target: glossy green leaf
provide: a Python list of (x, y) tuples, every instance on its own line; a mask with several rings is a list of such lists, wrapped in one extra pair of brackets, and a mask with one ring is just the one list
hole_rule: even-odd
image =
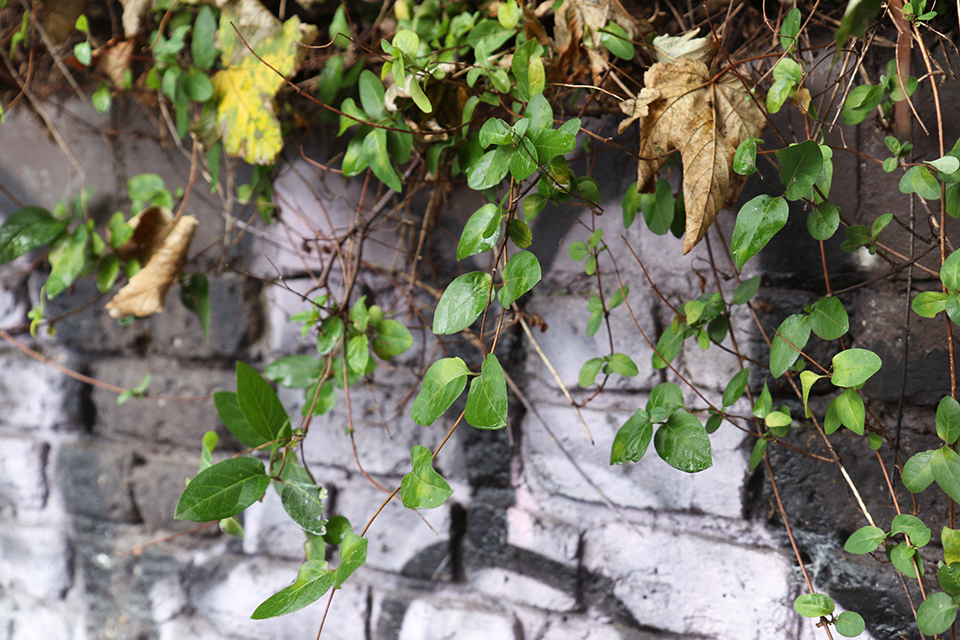
[(942, 283), (949, 291), (956, 291), (960, 290), (960, 251), (953, 251), (942, 264), (940, 272)]
[(817, 618), (831, 615), (835, 609), (834, 603), (827, 595), (820, 593), (811, 593), (809, 594), (803, 594), (796, 598), (794, 604), (794, 609), (802, 616), (810, 618)]
[(767, 111), (772, 114), (777, 114), (784, 104), (796, 91), (802, 81), (802, 71), (799, 65), (791, 58), (782, 58), (777, 63), (773, 71), (774, 82), (767, 93), (766, 103)]
[(934, 450), (927, 450), (918, 453), (911, 457), (904, 465), (902, 475), (902, 479), (905, 487), (912, 493), (919, 493), (925, 490), (934, 480), (932, 462)]
[(818, 375), (811, 371), (807, 370), (800, 373), (803, 400), (806, 418), (810, 418), (811, 414), (808, 406), (809, 394), (814, 384), (819, 380), (827, 376)]
[(933, 636), (944, 633), (955, 623), (957, 612), (957, 604), (951, 596), (943, 592), (936, 592), (929, 595), (920, 605), (917, 609), (917, 627), (919, 632), (924, 635)]
[(476, 428), (494, 430), (506, 427), (507, 423), (507, 394), (505, 374), (496, 356), (492, 353), (487, 355), (481, 367), (481, 375), (472, 380), (468, 394), (464, 417), (468, 423)]
[(933, 451), (930, 460), (930, 467), (934, 479), (940, 488), (954, 501), (960, 501), (960, 456), (948, 447), (943, 447)]
[(586, 388), (594, 384), (596, 377), (599, 373), (604, 363), (603, 358), (593, 358), (584, 363), (580, 371), (578, 380), (579, 384), (582, 388)]
[(828, 201), (823, 201), (816, 205), (809, 213), (807, 219), (807, 227), (810, 234), (815, 240), (827, 240), (831, 238), (839, 227), (839, 209), (833, 204)]
[(344, 324), (342, 319), (335, 316), (331, 316), (324, 320), (319, 329), (317, 341), (317, 350), (320, 355), (326, 355), (334, 349), (344, 333)]
[(823, 297), (815, 303), (808, 317), (810, 328), (817, 336), (824, 340), (832, 340), (837, 339), (846, 334), (849, 329), (849, 317), (842, 303), (836, 297)]
[(251, 616), (252, 619), (259, 620), (285, 615), (300, 610), (318, 600), (330, 590), (334, 583), (334, 571), (325, 560), (312, 559), (305, 562), (299, 569), (296, 581), (291, 585), (276, 593), (260, 604)]
[(955, 443), (960, 437), (960, 404), (950, 396), (945, 396), (939, 403), (936, 413), (936, 428), (938, 436), (949, 445)]
[(499, 145), (514, 143), (514, 135), (510, 127), (506, 122), (499, 118), (489, 118), (483, 124), (478, 134), (478, 139), (482, 147), (486, 148), (492, 145)]
[(646, 224), (651, 231), (658, 235), (664, 235), (669, 231), (674, 218), (675, 209), (672, 188), (667, 180), (661, 179), (656, 182), (654, 198), (641, 201), (641, 206)]
[(751, 300), (756, 294), (761, 283), (761, 276), (755, 276), (742, 282), (736, 289), (732, 300), (732, 304), (737, 305), (745, 304)]
[(251, 448), (258, 447), (270, 441), (262, 436), (250, 427), (239, 408), (236, 393), (224, 391), (213, 392), (213, 400), (219, 416), (230, 432), (245, 446)]
[(613, 372), (625, 377), (633, 377), (639, 374), (639, 370), (635, 363), (627, 356), (621, 353), (615, 353), (610, 356), (608, 365)]
[(111, 253), (104, 256), (100, 261), (98, 265), (96, 280), (98, 290), (102, 293), (109, 291), (114, 285), (119, 275), (120, 265), (119, 259), (115, 254)]
[(74, 284), (86, 265), (86, 254), (90, 236), (88, 229), (85, 223), (77, 226), (72, 235), (63, 236), (55, 242), (49, 254), (49, 259), (52, 267), (45, 286), (46, 295), (51, 300)]
[(652, 365), (654, 369), (662, 369), (678, 355), (682, 348), (683, 342), (687, 335), (687, 331), (688, 327), (684, 324), (676, 332), (673, 326), (667, 327), (661, 335), (658, 341), (655, 352), (652, 357)]
[(737, 215), (736, 222), (731, 242), (733, 256), (738, 268), (742, 268), (747, 261), (761, 250), (786, 223), (789, 212), (789, 207), (783, 198), (760, 195), (744, 204)]
[(823, 155), (817, 142), (810, 140), (802, 142), (776, 151), (781, 181), (785, 187), (785, 197), (789, 200), (798, 200), (808, 196), (813, 186), (819, 177), (823, 166)]
[(202, 6), (194, 22), (191, 38), (191, 55), (194, 64), (201, 69), (207, 70), (211, 69), (217, 58), (218, 54), (215, 35), (218, 29), (218, 23), (213, 11), (210, 6)]
[(858, 613), (851, 611), (846, 611), (839, 614), (834, 621), (834, 625), (837, 632), (844, 637), (855, 637), (861, 634), (865, 629), (865, 623), (862, 617)]
[(411, 451), (412, 471), (403, 476), (401, 484), (401, 500), (405, 507), (416, 509), (427, 509), (439, 507), (452, 495), (452, 490), (449, 485), (432, 467), (432, 454), (430, 449), (416, 444)]
[(273, 362), (264, 369), (264, 377), (282, 386), (290, 388), (304, 388), (315, 382), (320, 375), (322, 367), (322, 363), (318, 357), (307, 355), (293, 355), (281, 358)]
[(938, 582), (941, 588), (947, 593), (953, 596), (960, 596), (960, 562), (955, 562), (941, 565), (939, 569), (938, 574)]
[(841, 387), (857, 387), (863, 384), (880, 369), (882, 362), (878, 355), (868, 350), (856, 348), (843, 351), (833, 357), (833, 374), (831, 378), (834, 385)]
[(768, 444), (768, 440), (762, 438), (757, 440), (751, 453), (748, 463), (748, 470), (753, 471), (763, 460)]
[(382, 319), (374, 324), (376, 335), (372, 344), (372, 348), (375, 354), (384, 360), (388, 360), (407, 351), (413, 344), (413, 338), (409, 330), (400, 322), (390, 319)]
[(891, 547), (886, 548), (886, 554), (888, 558), (897, 570), (909, 579), (917, 579), (917, 570), (920, 569), (920, 575), (923, 576), (922, 559), (918, 554), (916, 548), (903, 542)]
[(849, 537), (844, 545), (844, 550), (849, 553), (856, 554), (866, 554), (875, 551), (883, 542), (886, 538), (886, 533), (880, 528), (873, 526), (864, 526), (856, 531)]
[(526, 101), (531, 99), (534, 95), (542, 93), (545, 86), (545, 72), (542, 58), (543, 48), (535, 38), (531, 38), (517, 48), (512, 59), (511, 70), (517, 81), (517, 92), (521, 100)]
[(735, 374), (728, 383), (724, 391), (722, 398), (722, 403), (725, 408), (732, 406), (735, 402), (741, 398), (746, 388), (749, 379), (750, 367), (745, 367)]
[(536, 216), (540, 214), (546, 206), (549, 201), (538, 193), (534, 193), (527, 196), (523, 201), (523, 218), (526, 223), (530, 224)]
[(362, 148), (363, 155), (375, 176), (388, 187), (397, 192), (402, 191), (402, 184), (399, 177), (394, 168), (387, 147), (387, 131), (381, 128), (376, 128), (369, 133), (364, 140)]
[(755, 417), (763, 419), (769, 414), (772, 409), (772, 398), (768, 386), (765, 381), (764, 387), (760, 395), (755, 402), (752, 412)]
[(521, 296), (533, 288), (541, 279), (541, 267), (535, 255), (526, 251), (521, 251), (512, 256), (507, 262), (502, 272), (503, 286), (498, 292), (499, 301), (503, 307), (508, 308)]
[(642, 458), (648, 447), (653, 434), (653, 427), (646, 412), (641, 409), (636, 411), (619, 429), (612, 444), (610, 460), (610, 464), (624, 464), (629, 461), (636, 462)]
[(345, 177), (355, 177), (368, 168), (368, 162), (364, 153), (364, 148), (365, 140), (370, 131), (363, 127), (355, 133), (348, 144), (341, 162), (341, 169)]
[(345, 582), (354, 571), (366, 562), (368, 542), (366, 538), (364, 538), (357, 534), (350, 531), (344, 534), (339, 553), (340, 563), (334, 574), (334, 579), (333, 588), (339, 588)]
[(789, 53), (793, 47), (799, 32), (802, 21), (801, 11), (795, 7), (786, 13), (781, 25), (780, 38), (781, 46), (785, 52)]
[(371, 71), (366, 69), (360, 73), (358, 81), (359, 93), (363, 110), (370, 118), (375, 119), (384, 115), (385, 111), (385, 92), (382, 81)]
[(865, 423), (865, 410), (863, 401), (856, 389), (848, 388), (840, 395), (833, 400), (831, 404), (842, 425), (843, 425), (859, 435), (863, 435)]
[(352, 336), (347, 342), (346, 357), (348, 367), (351, 371), (359, 374), (363, 374), (368, 366), (370, 358), (369, 349), (369, 340), (368, 336), (364, 334)]
[(468, 327), (477, 319), (486, 307), (492, 279), (487, 272), (475, 271), (458, 277), (448, 285), (436, 307), (433, 325), (433, 332), (437, 335), (447, 335), (459, 332)]
[(320, 535), (324, 535), (326, 521), (323, 517), (325, 509), (323, 502), (327, 495), (327, 490), (314, 484), (294, 481), (287, 481), (281, 484), (280, 493), (282, 505), (289, 516), (300, 528), (309, 533)]
[(780, 377), (796, 362), (800, 354), (799, 350), (804, 349), (809, 339), (811, 327), (807, 316), (795, 314), (786, 318), (777, 329), (777, 333), (771, 344), (770, 355), (770, 373), (775, 377)]
[(912, 545), (919, 548), (925, 546), (930, 542), (932, 535), (932, 531), (916, 516), (909, 514), (899, 514), (892, 520), (890, 535), (903, 534), (909, 537)]
[[(531, 136), (534, 141), (541, 164), (545, 164), (556, 158), (572, 151), (576, 144), (576, 133), (579, 129), (579, 119), (567, 120), (563, 128), (553, 130), (547, 130)], [(566, 163), (557, 167), (551, 167), (551, 174), (561, 187), (569, 189), (564, 183), (569, 180), (557, 174), (560, 166), (566, 167)], [(574, 131), (567, 131), (564, 127), (575, 121), (576, 128), (568, 127)], [(569, 168), (565, 168), (568, 174)]]
[(467, 169), (468, 186), (472, 189), (479, 191), (499, 185), (509, 171), (510, 157), (515, 151), (507, 146), (500, 146), (495, 149), (486, 152)]
[(636, 217), (637, 212), (640, 210), (641, 200), (644, 194), (640, 194), (637, 190), (635, 180), (626, 190), (621, 200), (622, 213), (624, 228), (629, 228), (632, 224)]
[(907, 170), (901, 179), (899, 185), (900, 192), (906, 194), (915, 193), (919, 196), (927, 200), (939, 200), (941, 193), (940, 184), (927, 168), (920, 166), (914, 166)]
[(238, 361), (236, 365), (237, 385), (237, 399), (239, 407), (247, 423), (255, 432), (268, 441), (274, 440), (287, 421), (288, 417), (276, 393), (267, 381), (256, 371), (244, 363)]
[(841, 245), (841, 250), (848, 252), (853, 252), (864, 246), (871, 245), (874, 241), (871, 233), (871, 229), (863, 225), (853, 225), (845, 229), (846, 240)]
[(712, 460), (710, 439), (701, 423), (694, 415), (682, 410), (674, 413), (657, 431), (654, 438), (655, 447), (660, 457), (676, 469), (690, 473), (702, 471), (712, 466)]
[(211, 466), (197, 474), (189, 483), (178, 500), (174, 517), (179, 520), (192, 520), (198, 522), (218, 520), (236, 515), (261, 498), (269, 485), (269, 478), (261, 461), (248, 457), (229, 459)]
[(737, 174), (745, 176), (753, 175), (757, 170), (756, 162), (757, 144), (764, 142), (750, 135), (747, 139), (740, 142), (735, 153), (733, 164), (733, 169)]
[(779, 410), (768, 413), (764, 420), (767, 427), (774, 429), (781, 427), (786, 427), (792, 424), (793, 421), (791, 416), (783, 411)]
[(606, 49), (612, 54), (617, 57), (626, 60), (632, 60), (635, 55), (635, 48), (627, 33), (623, 27), (614, 22), (611, 22), (601, 29), (601, 42)]
[(932, 318), (945, 309), (948, 294), (938, 291), (920, 292), (912, 301), (912, 307), (915, 313), (926, 318)]
[(414, 400), (411, 412), (412, 419), (417, 423), (424, 426), (429, 426), (447, 410), (460, 395), (465, 387), (469, 370), (463, 361), (458, 357), (441, 359), (431, 365), (424, 377), (420, 391)]
[(667, 382), (658, 384), (650, 393), (646, 407), (647, 412), (652, 415), (655, 409), (662, 409), (664, 417), (660, 420), (655, 421), (664, 421), (678, 410), (682, 410), (685, 406), (683, 394), (679, 387), (673, 383)]

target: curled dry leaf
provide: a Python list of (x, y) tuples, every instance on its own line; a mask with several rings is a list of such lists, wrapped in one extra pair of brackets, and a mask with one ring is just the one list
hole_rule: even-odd
[(711, 37), (693, 38), (699, 32), (699, 28), (680, 36), (661, 35), (654, 38), (653, 42), (658, 62), (671, 62), (683, 58), (695, 59), (707, 64), (711, 62), (718, 48), (715, 39)]
[(733, 160), (738, 144), (750, 136), (760, 137), (766, 121), (763, 112), (757, 103), (758, 97), (749, 93), (736, 76), (726, 73), (717, 79), (712, 78), (704, 62), (691, 59), (680, 59), (672, 63), (657, 63), (644, 73), (645, 87), (628, 106), (628, 123), (639, 118), (641, 127), (638, 172), (638, 189), (644, 189), (675, 149), (680, 151), (683, 167), (683, 190), (686, 213), (686, 231), (682, 253), (687, 254), (703, 237), (721, 208), (733, 205), (746, 179), (733, 171)]
[(173, 219), (173, 213), (165, 207), (157, 206), (150, 206), (140, 212), (130, 219), (127, 223), (134, 229), (130, 239), (116, 249), (117, 256), (124, 260), (135, 259), (144, 264), (159, 246), (165, 234), (170, 230), (169, 226)]
[(147, 262), (114, 297), (106, 306), (110, 316), (114, 318), (120, 318), (131, 315), (141, 317), (162, 312), (166, 295), (185, 263), (190, 244), (198, 222), (197, 218), (192, 216), (183, 216), (160, 234), (158, 243)]

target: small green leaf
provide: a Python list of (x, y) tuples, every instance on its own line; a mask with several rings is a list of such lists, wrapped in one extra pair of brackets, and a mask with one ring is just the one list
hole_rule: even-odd
[(755, 469), (762, 461), (768, 444), (768, 440), (762, 438), (757, 440), (751, 453), (751, 455), (748, 461), (748, 469), (751, 471)]
[(732, 304), (737, 305), (747, 304), (756, 294), (761, 283), (761, 276), (755, 276), (742, 282), (736, 289), (732, 300)]
[(775, 377), (780, 377), (796, 362), (802, 349), (806, 346), (810, 334), (811, 326), (807, 316), (796, 314), (786, 317), (777, 330), (777, 334), (773, 339), (770, 351), (770, 372)]
[(99, 262), (96, 279), (98, 290), (102, 293), (109, 291), (114, 285), (119, 275), (120, 263), (119, 259), (115, 254), (111, 253), (104, 256)]
[(189, 483), (180, 497), (177, 504), (174, 517), (179, 520), (192, 520), (198, 522), (218, 520), (236, 515), (261, 498), (269, 485), (270, 480), (261, 461), (248, 457), (241, 457), (229, 459), (211, 466), (197, 474)]
[(934, 480), (932, 462), (934, 450), (927, 450), (918, 453), (911, 457), (904, 465), (902, 475), (902, 479), (905, 487), (912, 493), (919, 493), (925, 490)]
[(939, 200), (941, 192), (940, 184), (933, 176), (927, 168), (920, 166), (914, 166), (907, 170), (907, 171), (901, 179), (899, 185), (899, 190), (905, 194), (915, 193), (919, 196), (927, 200)]
[(960, 596), (960, 562), (955, 562), (951, 563), (943, 563), (938, 572), (938, 582), (940, 586), (944, 591), (953, 596)]
[(846, 334), (849, 329), (849, 320), (847, 312), (840, 300), (834, 297), (823, 297), (814, 304), (809, 316), (810, 329), (823, 340), (834, 340)]
[(549, 201), (538, 193), (527, 195), (523, 202), (523, 215), (524, 221), (529, 225), (535, 217), (541, 213)]
[(918, 548), (925, 546), (930, 542), (932, 535), (932, 531), (918, 518), (910, 514), (899, 514), (892, 520), (890, 535), (903, 534), (909, 537), (912, 545)]
[[(808, 140), (798, 144), (794, 144), (776, 152), (779, 168), (780, 178), (786, 189), (785, 196), (788, 200), (797, 200), (807, 197), (820, 175), (823, 164), (823, 157), (819, 146), (816, 141)], [(784, 211), (788, 208), (784, 205)], [(786, 217), (784, 212), (784, 222)]]
[(194, 64), (201, 69), (210, 70), (217, 58), (216, 33), (218, 29), (217, 20), (211, 7), (205, 5), (200, 9), (194, 22), (191, 38), (191, 53)]
[(841, 250), (848, 252), (853, 252), (864, 246), (870, 245), (874, 242), (870, 228), (863, 225), (853, 225), (845, 229), (846, 240), (841, 245)]
[(960, 169), (960, 159), (951, 155), (947, 155), (937, 159), (924, 163), (936, 169), (939, 173), (948, 174), (954, 173)]
[(205, 338), (209, 340), (211, 320), (211, 312), (209, 296), (209, 285), (206, 276), (202, 274), (193, 274), (182, 281), (180, 291), (180, 297), (182, 304), (196, 316)]
[(569, 256), (575, 261), (580, 261), (590, 255), (590, 251), (585, 242), (581, 241), (573, 241), (569, 247)]
[(764, 387), (760, 395), (754, 404), (753, 411), (753, 415), (758, 418), (763, 419), (769, 414), (772, 409), (772, 398), (767, 384), (764, 382)]
[(639, 374), (639, 370), (635, 363), (627, 356), (621, 353), (615, 353), (610, 356), (609, 362), (609, 366), (612, 371), (626, 377), (633, 377)]
[(404, 506), (408, 508), (419, 509), (427, 509), (439, 507), (452, 495), (452, 490), (449, 485), (432, 467), (432, 454), (429, 448), (416, 444), (411, 451), (412, 471), (403, 476), (401, 484), (401, 499)]
[(655, 447), (660, 457), (676, 469), (690, 473), (702, 471), (712, 466), (711, 446), (709, 437), (699, 420), (694, 415), (679, 409), (657, 430), (654, 440)]
[(784, 412), (778, 410), (768, 413), (764, 420), (766, 426), (772, 429), (775, 429), (779, 427), (786, 427), (792, 424), (793, 421), (791, 416)]
[(323, 502), (327, 495), (327, 490), (314, 484), (310, 484), (294, 481), (287, 481), (282, 484), (280, 491), (281, 502), (284, 509), (294, 522), (303, 530), (314, 535), (324, 535), (326, 520), (322, 517), (325, 509)]
[(74, 51), (74, 55), (77, 61), (84, 66), (89, 66), (92, 61), (92, 47), (89, 41), (85, 41), (75, 45), (73, 51)]
[(515, 151), (507, 146), (498, 146), (497, 148), (486, 152), (467, 169), (468, 185), (473, 190), (481, 191), (499, 185), (509, 171), (510, 157)]
[(943, 592), (936, 592), (929, 595), (920, 605), (917, 609), (917, 627), (919, 632), (924, 635), (934, 636), (945, 632), (955, 623), (957, 612), (957, 604), (951, 596)]
[(508, 308), (521, 296), (532, 288), (541, 280), (541, 267), (536, 257), (531, 252), (521, 251), (510, 258), (505, 265), (502, 276), (504, 285), (498, 292), (499, 301), (503, 307)]
[(886, 537), (886, 533), (880, 528), (873, 526), (864, 526), (852, 534), (848, 539), (844, 545), (844, 550), (853, 554), (866, 554), (875, 551), (882, 543)]
[(486, 307), (492, 279), (487, 272), (475, 271), (458, 277), (447, 287), (437, 305), (434, 317), (433, 332), (437, 335), (447, 335), (459, 332), (468, 327), (476, 320)]
[(828, 376), (818, 375), (810, 371), (802, 371), (800, 375), (805, 413), (806, 418), (810, 418), (811, 414), (808, 406), (809, 394), (812, 387), (817, 381)]
[(604, 363), (603, 358), (596, 357), (589, 360), (582, 366), (579, 375), (579, 385), (583, 388), (587, 388), (593, 384)]
[(831, 380), (837, 387), (857, 387), (861, 385), (881, 368), (882, 362), (878, 355), (868, 350), (855, 348), (843, 351), (833, 357), (833, 373)]
[(841, 423), (852, 431), (860, 435), (864, 434), (865, 410), (863, 401), (856, 389), (848, 388), (839, 396), (832, 401), (831, 405)]
[(207, 74), (200, 70), (193, 68), (183, 75), (181, 82), (181, 87), (184, 93), (190, 100), (201, 103), (205, 103), (213, 97), (214, 91), (214, 87)]
[(930, 460), (930, 466), (934, 479), (942, 490), (954, 501), (960, 501), (960, 464), (960, 456), (948, 447), (943, 447), (933, 451)]
[[(864, 121), (874, 109), (882, 103), (884, 98), (884, 91), (882, 86), (878, 85), (865, 84), (856, 87), (849, 93), (842, 112), (843, 123), (847, 125), (855, 125)], [(870, 3), (875, 0), (865, 0)]]
[(912, 302), (912, 307), (915, 313), (926, 318), (932, 318), (945, 309), (948, 294), (938, 291), (920, 292)]
[(858, 613), (851, 611), (846, 611), (839, 614), (834, 621), (835, 628), (839, 634), (845, 637), (855, 637), (861, 634), (865, 629), (865, 623), (862, 617)]
[(677, 411), (684, 409), (685, 406), (682, 392), (676, 384), (667, 382), (658, 384), (650, 393), (646, 407), (647, 412), (652, 415), (655, 409), (661, 409), (664, 415), (662, 419), (658, 420), (651, 420), (654, 422), (663, 422)]
[(492, 145), (502, 145), (514, 142), (514, 135), (510, 127), (506, 122), (499, 118), (490, 118), (484, 122), (478, 134), (478, 139), (482, 147), (486, 148)]
[(506, 379), (502, 368), (496, 356), (491, 353), (486, 356), (481, 367), (481, 374), (471, 382), (466, 404), (464, 417), (468, 423), (476, 428), (492, 430), (505, 428), (507, 424), (507, 400)]
[(772, 114), (777, 114), (785, 102), (795, 93), (803, 79), (802, 69), (792, 58), (783, 58), (778, 61), (773, 70), (774, 81), (767, 95), (766, 103), (767, 111)]
[(522, 101), (530, 100), (534, 95), (542, 93), (545, 86), (545, 71), (542, 59), (543, 47), (535, 38), (531, 38), (516, 49), (512, 61), (511, 70), (517, 81), (517, 93)]
[(49, 254), (49, 259), (52, 267), (45, 286), (47, 298), (52, 299), (67, 289), (73, 284), (83, 271), (86, 263), (86, 254), (90, 236), (88, 228), (85, 224), (78, 225), (72, 235), (61, 236), (54, 244)]
[(344, 323), (342, 319), (336, 316), (331, 316), (324, 320), (320, 327), (317, 340), (317, 350), (320, 355), (326, 355), (334, 349), (344, 334)]
[(266, 380), (256, 371), (244, 363), (238, 361), (236, 365), (237, 385), (237, 402), (246, 422), (255, 432), (268, 441), (274, 440), (287, 421), (288, 417), (276, 393)]
[(510, 238), (517, 247), (521, 249), (525, 249), (531, 245), (533, 239), (532, 232), (527, 224), (523, 220), (517, 219), (512, 219), (508, 226), (508, 233)]
[(387, 147), (387, 131), (381, 128), (376, 128), (371, 131), (363, 141), (362, 150), (363, 155), (374, 175), (389, 188), (397, 192), (401, 192), (403, 187), (399, 177), (394, 168)]
[(611, 448), (610, 464), (624, 464), (629, 461), (636, 462), (642, 458), (648, 447), (653, 434), (653, 428), (646, 412), (639, 408), (621, 427), (616, 435)]
[(424, 426), (429, 426), (445, 412), (461, 394), (466, 385), (466, 381), (469, 370), (459, 357), (441, 359), (431, 365), (424, 377), (420, 391), (414, 400), (411, 412), (412, 419), (417, 423)]
[(789, 207), (783, 198), (761, 195), (754, 198), (742, 206), (738, 214), (731, 242), (732, 251), (737, 267), (741, 269), (748, 260), (759, 252), (786, 223), (789, 213)]
[(960, 403), (950, 396), (945, 396), (939, 403), (936, 413), (936, 428), (938, 436), (949, 445), (955, 443), (960, 437)]
[(370, 118), (375, 119), (384, 115), (385, 111), (385, 91), (382, 82), (372, 71), (366, 69), (360, 73), (358, 81), (359, 93), (363, 110)]
[(97, 89), (96, 89), (91, 97), (91, 101), (95, 109), (100, 113), (107, 113), (110, 109), (112, 98), (110, 90), (105, 82), (100, 82)]
[(797, 36), (798, 36), (802, 20), (801, 12), (798, 8), (794, 7), (785, 16), (781, 26), (780, 37), (780, 42), (782, 47), (785, 52), (789, 53), (794, 46)]
[(596, 335), (604, 319), (604, 312), (601, 310), (597, 310), (592, 312), (588, 320), (585, 332), (588, 337), (592, 337)]
[(388, 319), (381, 319), (373, 325), (377, 335), (373, 341), (372, 348), (375, 354), (384, 360), (388, 360), (407, 351), (413, 344), (413, 338), (408, 328), (396, 320)]
[(655, 352), (652, 357), (652, 365), (654, 369), (662, 369), (678, 355), (682, 348), (684, 340), (687, 336), (687, 325), (683, 324), (682, 326), (676, 329), (671, 325), (661, 335), (658, 341)]
[(663, 178), (656, 182), (654, 198), (641, 199), (640, 204), (643, 211), (645, 221), (649, 229), (657, 235), (664, 235), (669, 231), (674, 218), (675, 210), (674, 196), (669, 182)]
[(245, 446), (251, 448), (258, 447), (270, 441), (262, 436), (250, 427), (240, 410), (236, 392), (218, 391), (213, 393), (213, 398), (219, 417), (231, 433)]
[(946, 259), (941, 267), (940, 273), (943, 286), (950, 291), (956, 291), (960, 290), (960, 250), (951, 253)]
[(722, 403), (725, 408), (733, 405), (743, 394), (746, 388), (749, 379), (750, 367), (745, 367), (732, 377), (726, 387), (722, 397)]
[(305, 388), (316, 381), (322, 371), (322, 363), (320, 359), (314, 356), (306, 355), (291, 355), (279, 359), (273, 362), (264, 369), (264, 377), (282, 386), (290, 388)]
[(285, 615), (300, 610), (318, 600), (330, 590), (334, 583), (334, 572), (326, 561), (318, 559), (311, 559), (302, 564), (299, 569), (296, 581), (291, 585), (276, 593), (260, 604), (251, 616), (252, 619), (259, 620)]
[(367, 368), (370, 359), (369, 348), (369, 337), (363, 333), (352, 337), (348, 340), (346, 354), (347, 365), (353, 373), (363, 374)]
[(627, 33), (624, 28), (615, 22), (611, 22), (601, 29), (601, 41), (603, 45), (610, 53), (619, 58), (626, 60), (632, 60), (635, 55), (635, 48)]
[(735, 153), (733, 164), (733, 169), (737, 174), (745, 176), (753, 175), (757, 170), (756, 163), (757, 143), (764, 142), (750, 135), (747, 139), (740, 142)]
[(836, 608), (831, 598), (824, 594), (818, 593), (811, 593), (798, 596), (794, 603), (795, 610), (802, 616), (810, 618), (817, 618), (831, 615)]
[(635, 181), (628, 186), (621, 201), (624, 228), (629, 228), (632, 224), (640, 207), (642, 194), (637, 191), (637, 185)]

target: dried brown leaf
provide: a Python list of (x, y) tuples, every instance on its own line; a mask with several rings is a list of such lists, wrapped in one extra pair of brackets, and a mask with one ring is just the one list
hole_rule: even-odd
[(159, 246), (164, 234), (171, 230), (170, 224), (173, 219), (173, 214), (168, 208), (157, 206), (150, 206), (140, 212), (130, 219), (128, 223), (133, 229), (133, 233), (129, 240), (115, 250), (117, 254), (122, 260), (136, 259), (144, 264)]
[(190, 216), (183, 216), (166, 230), (149, 260), (114, 297), (106, 306), (110, 316), (114, 318), (120, 318), (132, 315), (141, 317), (162, 312), (166, 295), (186, 261), (188, 250), (198, 222), (197, 218)]
[(644, 189), (675, 149), (680, 151), (683, 167), (683, 189), (686, 212), (686, 231), (682, 253), (687, 254), (703, 237), (721, 208), (731, 206), (742, 189), (745, 179), (734, 172), (732, 166), (737, 146), (749, 136), (760, 137), (766, 121), (755, 96), (751, 96), (736, 76), (728, 73), (714, 80), (704, 62), (692, 59), (680, 59), (675, 62), (654, 64), (644, 75), (645, 87), (630, 106), (630, 116), (641, 122), (638, 170), (638, 189)]

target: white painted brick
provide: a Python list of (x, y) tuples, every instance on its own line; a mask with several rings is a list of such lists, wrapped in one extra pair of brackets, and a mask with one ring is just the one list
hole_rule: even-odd
[(485, 568), (470, 576), (470, 582), (479, 592), (495, 598), (504, 598), (516, 603), (541, 609), (556, 611), (569, 611), (577, 605), (576, 600), (567, 593), (535, 579), (515, 572), (497, 568)]
[(46, 504), (49, 491), (46, 474), (46, 464), (49, 454), (49, 445), (44, 441), (29, 437), (18, 437), (11, 435), (0, 435), (0, 515), (9, 510), (13, 512), (5, 514), (8, 518), (22, 511), (37, 511), (43, 509)]
[[(79, 401), (79, 384), (52, 367), (20, 353), (8, 351), (0, 354), (0, 406), (4, 407), (0, 420), (0, 425), (19, 427), (45, 429), (76, 427), (75, 423)], [(53, 359), (68, 366), (74, 365), (67, 358), (48, 354)]]
[(540, 510), (535, 497), (530, 494), (528, 487), (520, 486), (516, 491), (514, 507), (509, 508), (507, 513), (508, 533), (508, 543), (514, 546), (530, 550), (562, 563), (575, 564), (580, 532), (576, 528), (556, 517)]
[(455, 638), (459, 640), (512, 640), (517, 638), (515, 627), (515, 618), (507, 611), (483, 604), (464, 600), (440, 598), (414, 600), (408, 608), (399, 635), (399, 640), (445, 640)]
[(71, 549), (64, 532), (56, 528), (36, 526), (8, 526), (0, 528), (0, 584), (5, 589), (24, 593), (37, 599), (53, 601), (62, 599), (72, 583), (69, 563), (71, 555)]

